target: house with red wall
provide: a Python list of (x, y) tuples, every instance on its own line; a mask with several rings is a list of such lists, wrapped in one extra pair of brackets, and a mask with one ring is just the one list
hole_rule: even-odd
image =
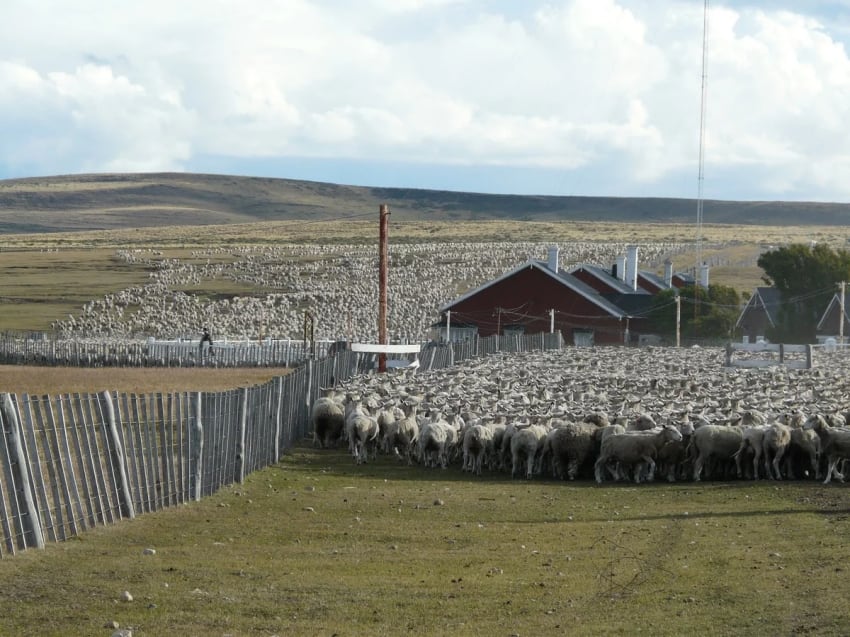
[[(445, 340), (447, 331), (452, 341), (479, 336), (560, 331), (566, 342), (578, 345), (636, 343), (640, 335), (651, 332), (651, 325), (646, 317), (653, 295), (643, 289), (635, 289), (603, 268), (585, 265), (568, 271), (558, 268), (558, 248), (550, 248), (548, 261), (531, 259), (499, 277), (476, 288), (439, 308), (441, 319), (436, 325), (439, 340)], [(635, 250), (634, 263), (626, 268), (632, 277), (638, 277)]]

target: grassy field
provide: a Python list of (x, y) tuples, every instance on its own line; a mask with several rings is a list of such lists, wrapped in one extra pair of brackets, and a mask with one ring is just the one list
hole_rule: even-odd
[(828, 488), (812, 483), (733, 483), (622, 485), (511, 480), (499, 475), (475, 479), (454, 469), (428, 471), (386, 458), (358, 467), (343, 450), (320, 451), (299, 446), (281, 462), (205, 500), (86, 533), (77, 539), (0, 561), (0, 635), (104, 635), (115, 622), (139, 635), (551, 635), (682, 635), (846, 635), (847, 623), (844, 564), (850, 557), (850, 492), (838, 485)]

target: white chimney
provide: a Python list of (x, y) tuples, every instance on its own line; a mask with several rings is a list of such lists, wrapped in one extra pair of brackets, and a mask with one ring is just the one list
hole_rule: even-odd
[(668, 288), (672, 288), (673, 268), (673, 264), (671, 259), (667, 258), (664, 263), (664, 285)]
[(638, 245), (629, 245), (627, 247), (625, 283), (633, 290), (637, 290), (638, 270)]
[(699, 285), (702, 287), (707, 289), (709, 286), (709, 266), (705, 261), (700, 268), (700, 276)]
[(549, 246), (548, 253), (548, 268), (556, 273), (559, 271), (558, 265), (559, 257), (559, 249), (557, 245)]
[(626, 281), (626, 255), (620, 255), (616, 257), (615, 265), (616, 267), (616, 277), (621, 281)]

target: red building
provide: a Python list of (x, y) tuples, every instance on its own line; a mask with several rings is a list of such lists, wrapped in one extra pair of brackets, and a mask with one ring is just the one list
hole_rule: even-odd
[[(444, 339), (447, 326), (452, 340), (461, 340), (472, 335), (489, 336), (494, 334), (537, 333), (559, 330), (566, 341), (580, 345), (626, 343), (634, 339), (634, 330), (642, 326), (645, 320), (628, 312), (576, 276), (558, 268), (558, 251), (554, 248), (550, 253), (548, 262), (532, 259), (499, 277), (469, 292), (440, 308), (442, 317), (438, 326)], [(615, 295), (622, 291), (614, 290)]]

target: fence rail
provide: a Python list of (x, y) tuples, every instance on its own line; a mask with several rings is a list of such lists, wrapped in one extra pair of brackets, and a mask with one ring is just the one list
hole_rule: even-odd
[[(247, 474), (277, 462), (285, 451), (308, 433), (310, 407), (322, 389), (338, 385), (356, 374), (374, 371), (374, 355), (345, 350), (321, 360), (310, 359), (290, 373), (262, 385), (219, 392), (183, 392), (144, 394), (110, 392), (43, 395), (0, 393), (0, 557), (69, 538), (92, 528), (212, 495), (224, 485), (242, 482)], [(443, 368), (466, 358), (498, 352), (561, 348), (560, 334), (503, 338), (492, 337), (468, 342), (428, 346), (420, 356), (419, 371)]]
[(295, 367), (309, 358), (324, 358), (332, 351), (333, 341), (274, 340), (252, 341), (220, 340), (209, 346), (200, 347), (198, 340), (157, 341), (152, 339), (52, 339), (41, 336), (23, 336), (5, 333), (0, 339), (0, 364), (29, 364), (54, 366), (107, 367), (115, 366), (126, 367)]
[(761, 343), (727, 343), (725, 367), (758, 368), (780, 365), (791, 368), (802, 369), (812, 369), (814, 362), (814, 346), (805, 344), (774, 344), (759, 342)]

